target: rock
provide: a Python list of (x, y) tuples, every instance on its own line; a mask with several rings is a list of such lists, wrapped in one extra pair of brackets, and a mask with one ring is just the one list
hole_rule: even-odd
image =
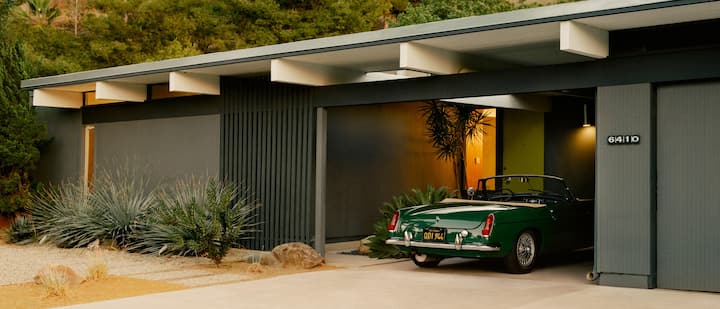
[(272, 250), (272, 255), (281, 263), (286, 267), (299, 267), (307, 269), (313, 268), (323, 264), (325, 262), (323, 257), (311, 247), (303, 243), (297, 242), (283, 244), (276, 247)]
[(261, 274), (266, 272), (268, 266), (266, 266), (259, 264), (253, 263), (248, 267), (247, 272)]
[(271, 252), (254, 251), (247, 254), (243, 257), (242, 261), (249, 263), (262, 265), (264, 266), (275, 267), (279, 265), (280, 263)]
[(262, 254), (261, 253), (259, 262), (261, 265), (273, 267), (279, 265), (280, 263), (271, 252), (266, 252)]
[(372, 238), (376, 236), (373, 235), (368, 236), (360, 240), (360, 244), (358, 249), (358, 253), (362, 255), (369, 255), (371, 251), (368, 245), (371, 241)]
[(60, 281), (65, 283), (70, 286), (77, 285), (83, 282), (83, 278), (76, 272), (71, 268), (66, 266), (60, 265), (51, 265), (43, 268), (32, 278), (36, 284), (40, 284), (44, 281), (45, 282)]

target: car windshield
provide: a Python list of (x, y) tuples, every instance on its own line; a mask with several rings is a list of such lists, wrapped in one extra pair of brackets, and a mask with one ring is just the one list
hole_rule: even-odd
[(530, 175), (509, 175), (507, 176), (497, 176), (480, 179), (479, 184), (479, 191), (481, 199), (496, 200), (499, 198), (505, 198), (509, 196), (533, 196), (554, 197), (559, 198), (568, 197), (569, 193), (564, 181), (560, 178), (548, 176)]

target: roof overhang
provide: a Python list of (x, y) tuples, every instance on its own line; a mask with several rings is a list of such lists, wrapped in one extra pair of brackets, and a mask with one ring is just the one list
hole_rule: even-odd
[(377, 81), (469, 72), (488, 72), (506, 68), (560, 64), (597, 60), (608, 56), (608, 32), (612, 31), (720, 18), (720, 1), (677, 1), (635, 0), (625, 1), (591, 0), (572, 3), (473, 17), (318, 39), (109, 68), (26, 80), (22, 82), (22, 89), (34, 90), (33, 105), (78, 108), (83, 106), (83, 101), (78, 102), (77, 93), (93, 92), (101, 102), (144, 101), (142, 88), (148, 85), (168, 83), (170, 92), (218, 95), (220, 91), (219, 81), (221, 76), (243, 76), (270, 75), (270, 81), (316, 86)]

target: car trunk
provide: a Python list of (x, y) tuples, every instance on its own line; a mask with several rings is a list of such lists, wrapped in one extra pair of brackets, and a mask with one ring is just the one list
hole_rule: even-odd
[(515, 207), (494, 204), (486, 205), (471, 205), (458, 203), (460, 204), (450, 204), (434, 205), (419, 207), (412, 210), (407, 213), (407, 219), (411, 219), (417, 226), (421, 228), (434, 226), (452, 229), (476, 229), (481, 226), (488, 214), (499, 211), (505, 211), (515, 209)]

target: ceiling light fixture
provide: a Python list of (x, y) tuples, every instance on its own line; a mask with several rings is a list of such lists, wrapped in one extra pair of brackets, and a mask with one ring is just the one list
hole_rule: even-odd
[(588, 127), (592, 126), (588, 123), (587, 114), (587, 104), (584, 104), (584, 114), (583, 112), (584, 119), (582, 127)]

